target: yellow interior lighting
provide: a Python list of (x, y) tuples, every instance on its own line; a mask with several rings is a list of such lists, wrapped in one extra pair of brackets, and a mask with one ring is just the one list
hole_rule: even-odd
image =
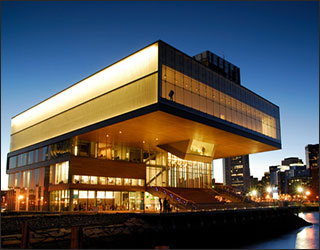
[(110, 66), (96, 73), (40, 103), (12, 118), (11, 123), (11, 134), (13, 134), (60, 113), (70, 109), (80, 104), (90, 100), (98, 96), (120, 87), (126, 84), (158, 70), (158, 43), (149, 46)]

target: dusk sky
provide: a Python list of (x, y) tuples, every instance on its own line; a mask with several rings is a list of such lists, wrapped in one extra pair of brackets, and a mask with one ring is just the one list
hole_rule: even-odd
[[(209, 50), (239, 67), (242, 85), (265, 98), (280, 107), (280, 116), (282, 149), (250, 155), (250, 171), (253, 176), (261, 178), (271, 165), (279, 165), (285, 157), (300, 157), (305, 164), (305, 145), (319, 143), (319, 2), (181, 2), (75, 2), (24, 2), (1, 1), (1, 189), (7, 189), (6, 161), (10, 142), (10, 118), (88, 76), (132, 53), (160, 39), (191, 56)], [(214, 165), (216, 181), (222, 181), (221, 168), (221, 160), (215, 160)]]

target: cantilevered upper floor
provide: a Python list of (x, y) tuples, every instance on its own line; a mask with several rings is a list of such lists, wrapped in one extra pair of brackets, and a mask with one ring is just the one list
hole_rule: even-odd
[[(119, 143), (133, 146), (155, 148), (170, 152), (184, 159), (207, 161), (217, 158), (221, 158), (273, 150), (281, 148), (280, 130), (279, 107), (240, 85), (219, 74), (196, 60), (162, 41), (158, 41), (101, 70), (12, 118), (11, 123), (11, 140), (9, 157), (73, 137), (78, 136), (83, 139), (94, 140), (105, 138), (107, 134)], [(119, 131), (123, 132), (121, 137)]]

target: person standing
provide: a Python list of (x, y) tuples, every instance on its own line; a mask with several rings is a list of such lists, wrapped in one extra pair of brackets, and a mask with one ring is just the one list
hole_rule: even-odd
[(167, 212), (168, 202), (165, 196), (163, 203), (163, 208), (164, 212)]
[(160, 214), (162, 211), (162, 202), (161, 198), (159, 198), (160, 210)]

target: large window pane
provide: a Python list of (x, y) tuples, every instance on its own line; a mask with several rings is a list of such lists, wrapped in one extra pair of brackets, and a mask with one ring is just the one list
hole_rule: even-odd
[(33, 162), (33, 158), (34, 152), (32, 151), (31, 150), (28, 154), (28, 164), (32, 164)]
[(69, 161), (65, 161), (67, 162), (57, 163), (55, 166), (55, 173), (56, 171), (55, 180), (55, 184), (68, 183), (69, 169)]
[(17, 160), (17, 157), (15, 156), (11, 157), (9, 159), (9, 169), (11, 169), (16, 168), (17, 162), (16, 164)]

